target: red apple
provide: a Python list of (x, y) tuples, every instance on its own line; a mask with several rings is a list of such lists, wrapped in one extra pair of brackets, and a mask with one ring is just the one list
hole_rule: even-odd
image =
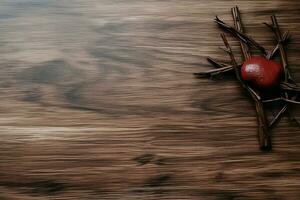
[(241, 76), (243, 80), (251, 83), (260, 88), (268, 88), (277, 86), (279, 84), (279, 80), (283, 70), (281, 65), (275, 61), (269, 60), (262, 56), (253, 56), (244, 62), (241, 68)]

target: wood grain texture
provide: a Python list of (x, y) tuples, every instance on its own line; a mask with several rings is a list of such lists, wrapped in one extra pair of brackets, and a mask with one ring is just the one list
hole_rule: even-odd
[[(129, 0), (62, 0), (58, 1), (42, 0), (14, 0), (0, 2), (0, 188), (0, 199), (36, 200), (57, 199), (122, 199), (126, 200), (189, 199), (298, 199), (300, 195), (300, 129), (283, 118), (273, 131), (273, 152), (265, 153), (259, 151), (256, 136), (256, 122), (254, 106), (235, 80), (228, 76), (215, 80), (195, 79), (192, 73), (213, 68), (206, 61), (207, 56), (224, 59), (224, 53), (217, 48), (223, 44), (219, 36), (220, 31), (213, 21), (215, 14), (231, 24), (230, 8), (237, 4), (241, 10), (246, 32), (250, 34), (269, 50), (275, 45), (272, 34), (262, 23), (270, 20), (269, 15), (275, 13), (282, 28), (289, 31), (294, 37), (288, 49), (290, 68), (296, 80), (300, 83), (300, 2), (292, 0), (253, 1), (151, 0), (147, 1)], [(238, 43), (230, 38), (235, 53), (239, 52)], [(300, 109), (295, 107), (295, 115), (300, 121)]]

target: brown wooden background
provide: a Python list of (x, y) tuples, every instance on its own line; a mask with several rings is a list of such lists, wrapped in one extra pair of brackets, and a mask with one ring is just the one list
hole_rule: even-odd
[[(230, 8), (237, 4), (241, 9), (246, 31), (269, 49), (274, 45), (272, 35), (262, 23), (270, 20), (269, 15), (276, 13), (282, 29), (289, 30), (294, 37), (288, 51), (290, 67), (296, 80), (300, 83), (300, 1), (290, 0), (251, 1), (153, 0), (146, 1), (134, 0), (64, 0), (58, 1), (42, 0), (13, 0), (0, 2), (0, 200), (21, 199), (28, 200), (61, 199), (122, 199), (126, 200), (191, 199), (300, 199), (300, 129), (285, 118), (277, 125), (273, 132), (274, 150), (270, 153), (263, 153), (258, 150), (256, 134), (256, 120), (253, 104), (234, 79), (226, 76), (218, 80), (195, 79), (192, 73), (212, 68), (206, 61), (207, 56), (222, 58), (226, 55), (217, 48), (223, 44), (219, 36), (220, 31), (213, 21), (215, 14), (231, 24)], [(235, 51), (239, 52), (237, 43), (230, 39)], [(300, 120), (300, 110), (295, 108), (296, 117)]]

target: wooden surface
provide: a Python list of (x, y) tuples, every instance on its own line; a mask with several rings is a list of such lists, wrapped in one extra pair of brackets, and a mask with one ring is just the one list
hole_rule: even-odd
[[(295, 79), (300, 83), (300, 2), (292, 0), (253, 1), (151, 0), (147, 1), (131, 0), (71, 0), (14, 0), (0, 2), (0, 173), (0, 199), (36, 200), (55, 199), (121, 199), (128, 200), (187, 199), (191, 200), (238, 199), (300, 199), (300, 129), (283, 118), (273, 131), (273, 152), (265, 153), (259, 151), (256, 135), (256, 120), (253, 104), (234, 79), (228, 76), (215, 80), (195, 79), (192, 73), (213, 68), (206, 61), (207, 56), (222, 58), (226, 55), (217, 47), (223, 45), (219, 36), (220, 30), (213, 22), (215, 14), (231, 24), (230, 8), (237, 4), (240, 8), (247, 32), (270, 50), (274, 45), (273, 36), (262, 23), (270, 20), (269, 15), (276, 13), (282, 29), (289, 30), (294, 37), (288, 51), (290, 67)], [(238, 43), (230, 39), (235, 52), (239, 52)], [(300, 121), (300, 110), (295, 107), (295, 115)]]

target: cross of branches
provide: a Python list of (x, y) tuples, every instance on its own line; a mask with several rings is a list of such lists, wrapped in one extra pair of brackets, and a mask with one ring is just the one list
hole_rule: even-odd
[[(297, 99), (299, 96), (300, 88), (291, 75), (288, 65), (287, 54), (285, 49), (290, 37), (289, 31), (282, 34), (275, 15), (271, 15), (271, 24), (263, 23), (273, 32), (276, 39), (276, 45), (272, 50), (268, 51), (261, 45), (245, 33), (241, 18), (241, 14), (237, 6), (231, 9), (234, 24), (234, 28), (221, 20), (216, 15), (215, 21), (224, 31), (228, 32), (239, 41), (244, 61), (250, 58), (252, 54), (250, 51), (254, 49), (260, 52), (260, 54), (269, 60), (274, 58), (279, 53), (283, 70), (283, 79), (280, 83), (278, 96), (270, 98), (266, 98), (263, 96), (261, 91), (251, 86), (241, 78), (240, 68), (242, 64), (237, 63), (231, 47), (224, 33), (220, 34), (226, 48), (221, 48), (229, 55), (231, 64), (226, 64), (229, 62), (223, 62), (213, 58), (209, 57), (207, 59), (210, 63), (217, 67), (217, 68), (205, 72), (195, 73), (196, 78), (211, 77), (228, 72), (234, 72), (236, 78), (240, 84), (248, 93), (254, 102), (255, 104), (258, 126), (258, 140), (260, 149), (264, 151), (269, 151), (272, 147), (270, 131), (283, 115), (284, 113), (288, 113), (289, 119), (292, 121), (296, 122), (300, 128), (300, 125), (293, 114), (292, 106), (300, 103)], [(279, 111), (270, 122), (267, 117), (265, 108), (265, 104), (274, 102), (283, 101), (283, 105)]]

